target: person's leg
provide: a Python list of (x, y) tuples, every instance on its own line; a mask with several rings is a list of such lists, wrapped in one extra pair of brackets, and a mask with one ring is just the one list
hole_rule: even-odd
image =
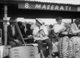
[(47, 58), (47, 54), (46, 56), (47, 53), (47, 51), (46, 47), (43, 47), (43, 53), (45, 58)]
[(18, 44), (17, 42), (17, 46), (21, 46), (22, 45), (22, 41), (20, 39)]
[(43, 52), (42, 41), (40, 40), (35, 41), (38, 43), (39, 51), (40, 49), (40, 54), (41, 58), (45, 58)]
[(13, 41), (9, 41), (9, 45), (11, 45), (13, 47), (17, 46), (17, 43)]
[(34, 39), (32, 38), (28, 38), (28, 39), (24, 41), (27, 43), (34, 43)]
[(49, 48), (49, 54), (50, 58), (52, 58), (52, 43), (50, 39), (46, 39), (45, 41), (47, 44)]

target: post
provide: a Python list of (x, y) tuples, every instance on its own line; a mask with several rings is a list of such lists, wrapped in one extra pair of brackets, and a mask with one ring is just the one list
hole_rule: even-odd
[(4, 58), (6, 56), (5, 52), (6, 52), (7, 40), (7, 22), (5, 20), (7, 20), (7, 5), (4, 5), (4, 16), (3, 21), (4, 19), (3, 25), (4, 29), (4, 39), (5, 41), (3, 46), (0, 46), (0, 54), (1, 52), (0, 58)]
[[(5, 40), (4, 44), (6, 47), (7, 43), (7, 22), (3, 22), (4, 30), (4, 40)], [(4, 5), (4, 19), (2, 20), (7, 20), (7, 5)]]

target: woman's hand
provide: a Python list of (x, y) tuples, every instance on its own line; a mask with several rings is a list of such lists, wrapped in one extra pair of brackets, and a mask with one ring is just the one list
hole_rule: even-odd
[(64, 31), (66, 32), (62, 32), (62, 34), (68, 34), (68, 32)]
[(34, 36), (30, 35), (29, 34), (28, 38), (32, 38)]
[(17, 39), (13, 41), (15, 41), (15, 42), (19, 43), (19, 40)]

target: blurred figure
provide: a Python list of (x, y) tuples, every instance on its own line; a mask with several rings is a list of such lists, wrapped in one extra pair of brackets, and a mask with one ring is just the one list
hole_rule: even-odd
[(58, 42), (60, 33), (66, 30), (66, 28), (64, 24), (63, 22), (62, 24), (62, 17), (57, 17), (56, 20), (57, 23), (53, 25), (53, 28), (52, 28), (54, 31), (54, 38), (55, 36), (54, 41), (56, 41), (57, 40)]
[(0, 27), (0, 45), (2, 45), (2, 29)]
[(32, 34), (31, 24), (27, 23), (26, 26), (27, 31), (26, 29), (26, 31), (25, 38), (29, 38), (25, 40), (27, 41), (25, 42), (29, 43), (33, 43), (34, 41)]
[(18, 22), (18, 25), (22, 34), (23, 38), (25, 37), (25, 29), (24, 31), (25, 27), (22, 22)]
[(52, 29), (53, 27), (53, 25), (49, 25), (49, 32), (48, 36), (51, 40), (51, 42), (54, 37), (54, 30)]
[(31, 25), (30, 24), (26, 24), (27, 32), (26, 30), (27, 36), (27, 37), (31, 35), (32, 35)]

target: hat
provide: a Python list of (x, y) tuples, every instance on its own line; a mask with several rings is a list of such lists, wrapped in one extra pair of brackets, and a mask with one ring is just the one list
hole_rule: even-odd
[(43, 24), (42, 20), (40, 19), (36, 19), (36, 22), (40, 23), (38, 24)]

